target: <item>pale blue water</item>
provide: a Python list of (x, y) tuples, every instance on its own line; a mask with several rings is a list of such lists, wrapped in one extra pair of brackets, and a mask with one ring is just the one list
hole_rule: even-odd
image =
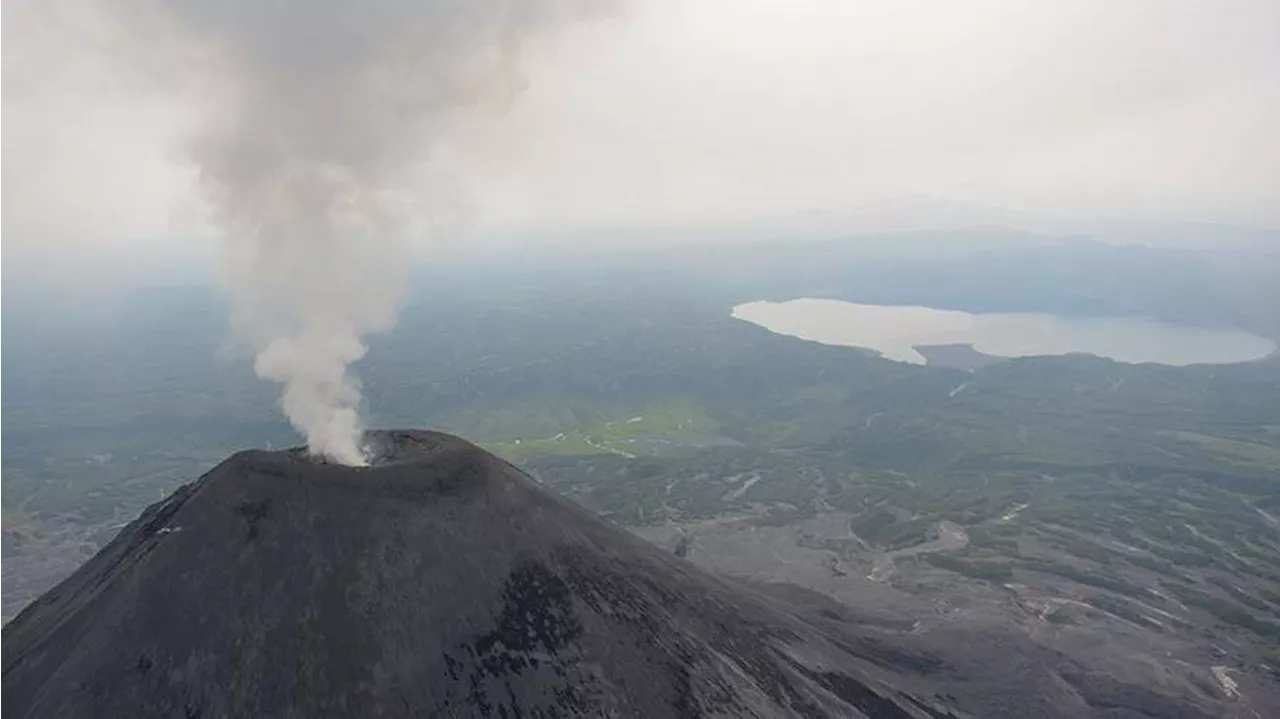
[(1235, 329), (1202, 328), (1140, 317), (1069, 317), (1035, 313), (1001, 313), (979, 314), (923, 307), (867, 305), (837, 300), (803, 298), (784, 302), (751, 302), (734, 307), (733, 316), (778, 333), (831, 345), (867, 348), (894, 360), (924, 365), (926, 359), (913, 348), (927, 345), (968, 344), (984, 354), (1007, 357), (1085, 353), (1129, 363), (1155, 363), (1173, 365), (1238, 363), (1259, 359), (1277, 350), (1274, 340)]

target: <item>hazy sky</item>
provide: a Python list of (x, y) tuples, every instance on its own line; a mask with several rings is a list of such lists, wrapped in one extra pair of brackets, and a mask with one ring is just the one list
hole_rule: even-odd
[[(525, 90), (500, 114), (488, 108), (460, 117), (410, 195), (444, 197), (457, 216), (474, 227), (547, 228), (733, 222), (809, 210), (841, 210), (911, 190), (1037, 212), (1215, 219), (1280, 227), (1280, 3), (1270, 0), (1219, 2), (1188, 0), (939, 1), (635, 0), (610, 19), (579, 25), (551, 41), (527, 49)], [(137, 76), (107, 59), (124, 54), (99, 27), (91, 0), (6, 1), (3, 19), (3, 238), (7, 245), (154, 241), (200, 227), (201, 210), (181, 140), (201, 109), (199, 88)]]

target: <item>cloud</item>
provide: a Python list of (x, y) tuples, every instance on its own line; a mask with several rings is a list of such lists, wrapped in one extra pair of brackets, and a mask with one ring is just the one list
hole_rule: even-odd
[[(619, 21), (574, 27), (554, 43), (529, 43), (521, 93), (509, 96), (504, 113), (468, 119), (439, 144), (430, 172), (415, 178), (411, 192), (429, 198), (444, 188), (457, 195), (458, 221), (511, 228), (634, 226), (741, 221), (805, 210), (837, 210), (911, 190), (1045, 213), (1207, 219), (1280, 225), (1280, 149), (1273, 128), (1280, 125), (1280, 6), (1266, 0), (1241, 0), (1224, 5), (1187, 0), (996, 2), (710, 0), (682, 3), (640, 0)], [(197, 93), (175, 100), (101, 81), (111, 66), (76, 80), (109, 43), (83, 41), (95, 24), (82, 16), (86, 0), (27, 1), (26, 6), (63, 8), (58, 22), (33, 22), (20, 1), (5, 5), (5, 240), (37, 242), (50, 235), (128, 239), (189, 228), (200, 204), (189, 171), (171, 147), (201, 103)], [(62, 57), (59, 73), (32, 73), (38, 65), (10, 59), (41, 52)]]

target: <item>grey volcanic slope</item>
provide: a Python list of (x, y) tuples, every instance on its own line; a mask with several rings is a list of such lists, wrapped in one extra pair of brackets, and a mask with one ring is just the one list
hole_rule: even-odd
[(361, 717), (757, 716), (962, 717), (930, 692), (900, 692), (903, 679), (840, 633), (805, 620), (782, 603), (707, 574), (545, 491), (516, 468), (458, 438), (429, 431), (378, 432), (384, 457), (371, 468), (350, 468), (319, 463), (300, 452), (243, 451), (147, 511), (83, 567), (20, 614), (3, 630), (3, 694), (6, 717)]

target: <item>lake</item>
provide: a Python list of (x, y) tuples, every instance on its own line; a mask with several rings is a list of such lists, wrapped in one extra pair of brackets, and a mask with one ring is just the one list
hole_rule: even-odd
[(926, 356), (917, 349), (941, 346), (969, 346), (986, 356), (1015, 357), (1085, 353), (1128, 363), (1155, 363), (1171, 365), (1239, 363), (1263, 358), (1277, 349), (1274, 340), (1239, 330), (1203, 328), (1140, 317), (1073, 317), (1036, 313), (972, 313), (923, 307), (869, 305), (829, 299), (802, 298), (783, 302), (758, 301), (735, 306), (731, 316), (763, 327), (775, 333), (827, 344), (870, 349), (892, 360), (926, 365)]

